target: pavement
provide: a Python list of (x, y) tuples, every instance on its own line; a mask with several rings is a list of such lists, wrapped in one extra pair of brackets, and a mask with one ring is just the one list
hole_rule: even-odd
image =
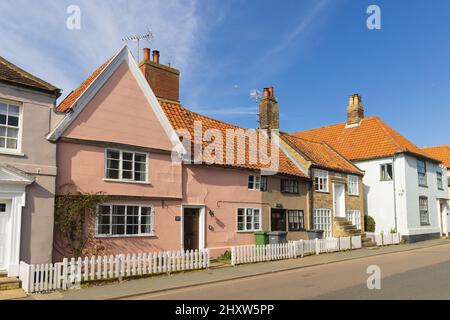
[[(384, 265), (383, 273), (384, 277), (400, 277), (397, 281), (401, 281), (402, 273), (415, 272), (420, 268), (437, 268), (441, 270), (450, 259), (450, 240), (440, 239), (410, 244), (406, 244), (317, 255), (294, 259), (216, 268), (165, 275), (93, 286), (79, 289), (42, 294), (33, 294), (26, 298), (35, 300), (52, 299), (76, 300), (147, 299), (302, 299), (308, 299), (316, 297), (320, 299), (332, 299), (338, 297), (354, 297), (355, 291), (368, 292), (365, 282), (368, 276), (366, 271), (368, 263)], [(439, 262), (445, 265), (438, 266)]]

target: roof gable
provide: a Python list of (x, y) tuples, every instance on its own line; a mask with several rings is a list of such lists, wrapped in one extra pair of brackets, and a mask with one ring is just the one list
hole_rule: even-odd
[[(358, 126), (348, 126), (344, 123), (337, 124), (315, 129), (294, 133), (295, 136), (315, 141), (322, 141), (327, 143), (349, 160), (362, 160), (376, 158), (388, 157), (400, 152), (411, 153), (423, 157), (430, 158), (426, 154), (415, 145), (376, 116), (364, 118)], [(436, 161), (435, 159), (430, 159)]]
[[(121, 51), (98, 69), (76, 90), (63, 101), (57, 108), (61, 111), (65, 111), (66, 115), (62, 121), (52, 131), (47, 138), (52, 141), (56, 141), (65, 134), (73, 134), (73, 128), (72, 123), (77, 123), (77, 119), (89, 104), (101, 96), (102, 88), (108, 85), (110, 80), (121, 67), (126, 66), (128, 71), (121, 74), (129, 77), (134, 78), (134, 88), (125, 88), (123, 96), (127, 96), (126, 91), (135, 93), (134, 89), (139, 89), (141, 98), (151, 110), (151, 113), (160, 124), (163, 131), (175, 148), (176, 151), (182, 153), (183, 149), (178, 137), (174, 131), (151, 89), (138, 67), (128, 48), (125, 46)], [(120, 84), (120, 79), (116, 79), (116, 83)], [(99, 105), (100, 100), (93, 103)], [(146, 133), (150, 129), (146, 127)], [(79, 130), (77, 134), (83, 134)], [(96, 121), (100, 121), (97, 116)], [(130, 128), (129, 125), (125, 130)], [(77, 124), (81, 124), (80, 120)], [(124, 110), (125, 114), (128, 111)], [(98, 131), (97, 134), (102, 134)], [(96, 126), (94, 124), (91, 128)]]

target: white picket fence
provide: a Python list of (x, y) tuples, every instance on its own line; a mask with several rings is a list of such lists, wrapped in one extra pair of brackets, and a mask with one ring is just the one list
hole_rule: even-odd
[(401, 237), (399, 233), (388, 233), (386, 234), (382, 233), (378, 234), (374, 233), (366, 232), (366, 236), (372, 239), (372, 241), (376, 242), (377, 246), (381, 246), (399, 244), (401, 241)]
[(209, 268), (210, 260), (209, 249), (202, 250), (157, 252), (153, 253), (133, 254), (122, 254), (106, 256), (95, 256), (75, 259), (75, 258), (70, 259), (64, 258), (62, 263), (31, 265), (21, 262), (19, 268), (19, 277), (22, 282), (22, 287), (27, 293), (51, 291), (59, 289), (65, 290), (78, 287), (82, 282), (119, 279), (130, 277), (147, 275), (168, 273)]
[(231, 264), (234, 265), (259, 262), (266, 261), (270, 261), (286, 259), (293, 259), (298, 257), (302, 257), (307, 254), (316, 254), (334, 252), (353, 249), (358, 249), (362, 247), (361, 236), (355, 236), (351, 237), (331, 238), (324, 239), (304, 240), (290, 241), (289, 243), (281, 244), (253, 245), (235, 246), (231, 248)]

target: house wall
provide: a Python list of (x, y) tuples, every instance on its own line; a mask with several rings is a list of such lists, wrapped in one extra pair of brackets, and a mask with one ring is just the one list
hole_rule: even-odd
[(286, 215), (286, 221), (287, 225), (286, 229), (288, 232), (288, 240), (308, 239), (306, 231), (310, 229), (310, 217), (309, 213), (310, 211), (308, 197), (309, 182), (303, 180), (299, 180), (299, 193), (295, 194), (283, 193), (280, 191), (281, 179), (292, 179), (292, 177), (285, 177), (276, 175), (278, 176), (268, 176), (268, 186), (267, 191), (261, 192), (262, 196), (262, 202), (267, 205), (263, 205), (263, 230), (267, 231), (271, 231), (271, 208), (277, 208), (277, 205), (282, 204), (282, 209), (291, 210), (303, 210), (304, 214), (304, 219), (305, 231), (288, 231), (288, 218)]
[[(345, 210), (359, 210), (361, 215), (360, 217), (361, 223), (361, 227), (364, 228), (364, 217), (365, 213), (364, 200), (364, 187), (362, 181), (362, 177), (359, 177), (358, 183), (359, 189), (359, 196), (348, 195), (348, 175), (343, 173), (328, 171), (329, 184), (328, 188), (329, 192), (322, 192), (314, 191), (313, 196), (313, 209), (327, 209), (331, 210), (333, 223), (332, 226), (332, 232), (333, 236), (344, 236), (341, 231), (338, 225), (334, 220), (335, 215), (334, 208), (334, 204), (333, 183), (341, 183), (345, 185)], [(310, 175), (313, 177), (313, 173)]]
[[(404, 155), (401, 159), (405, 164), (405, 171), (406, 187), (405, 192), (407, 216), (407, 232), (403, 234), (409, 237), (410, 242), (425, 239), (440, 237), (440, 211), (437, 200), (446, 198), (448, 194), (447, 182), (444, 174), (444, 190), (438, 190), (437, 185), (437, 176), (436, 172), (441, 169), (438, 164), (427, 161), (426, 165), (427, 173), (427, 187), (422, 187), (418, 185), (417, 162), (417, 158), (409, 155)], [(430, 226), (420, 226), (419, 197), (424, 196), (428, 198), (428, 205)]]
[[(181, 199), (182, 195), (181, 186), (181, 165), (171, 161), (171, 154), (149, 152), (148, 161), (148, 183), (141, 183), (125, 182), (105, 180), (105, 146), (70, 142), (58, 141), (57, 159), (59, 164), (59, 173), (57, 179), (57, 194), (80, 192), (85, 193), (103, 192), (109, 195), (135, 197), (143, 197), (170, 198)], [(126, 147), (127, 150), (136, 150), (131, 147)]]
[(231, 248), (231, 246), (236, 245), (255, 244), (255, 239), (254, 231), (246, 232), (237, 231), (237, 208), (256, 208), (263, 209), (261, 191), (248, 190), (248, 175), (258, 173), (251, 171), (193, 164), (191, 165), (183, 165), (183, 205), (200, 205), (205, 206), (206, 245), (211, 251), (211, 256), (216, 256)]
[[(181, 223), (175, 218), (181, 215), (182, 185), (182, 168), (180, 163), (171, 161), (172, 144), (163, 127), (125, 61), (118, 68), (88, 103), (63, 134), (62, 138), (57, 141), (57, 152), (58, 174), (56, 185), (58, 195), (69, 193), (93, 193), (102, 192), (107, 195), (109, 204), (137, 204), (153, 206), (155, 236), (115, 236), (111, 237), (95, 236), (95, 241), (105, 248), (107, 254), (149, 252), (163, 250), (181, 249)], [(124, 182), (105, 179), (105, 154), (108, 147), (122, 150), (144, 152), (148, 153), (148, 182)], [(94, 231), (95, 219), (90, 219), (86, 228), (90, 231)], [(58, 260), (64, 250), (60, 248), (54, 252), (54, 259)], [(54, 240), (60, 244), (61, 236), (57, 235)]]
[[(394, 157), (358, 162), (354, 163), (366, 173), (363, 179), (366, 198), (366, 213), (374, 217), (376, 224), (376, 232), (388, 232), (395, 227), (397, 221), (397, 231), (400, 232), (405, 239), (412, 242), (431, 238), (435, 238), (439, 236), (439, 217), (437, 199), (447, 198), (448, 188), (443, 188), (446, 190), (437, 190), (437, 180), (436, 173), (438, 165), (427, 161), (427, 175), (428, 187), (425, 188), (418, 185), (417, 163), (417, 158), (406, 154), (399, 154)], [(420, 226), (419, 201), (420, 196), (428, 196), (429, 208), (430, 226)], [(394, 176), (394, 180), (390, 181), (380, 181), (380, 165), (385, 163), (393, 163)], [(394, 183), (396, 192), (394, 194)]]
[(45, 139), (50, 129), (50, 118), (56, 97), (47, 94), (7, 85), (0, 83), (0, 98), (22, 103), (22, 151), (16, 155), (0, 153), (0, 163), (5, 163), (13, 166), (35, 177), (35, 182), (26, 187), (26, 203), (22, 210), (22, 222), (20, 256), (21, 260), (28, 263), (47, 263), (51, 261), (53, 230), (54, 202), (56, 167), (56, 146)]
[[(355, 163), (361, 170), (366, 171), (362, 181), (365, 200), (364, 212), (368, 215), (374, 218), (376, 225), (376, 232), (389, 232), (391, 228), (395, 228), (395, 214), (394, 208), (395, 204), (394, 195), (394, 181), (380, 181), (380, 165), (393, 162), (393, 158), (385, 158)], [(399, 177), (402, 172), (398, 162), (393, 168), (395, 177)]]

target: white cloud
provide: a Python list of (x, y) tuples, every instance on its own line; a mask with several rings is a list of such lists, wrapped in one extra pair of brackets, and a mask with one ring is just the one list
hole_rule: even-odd
[[(104, 0), (58, 1), (47, 0), (41, 1), (11, 0), (0, 2), (0, 11), (5, 19), (0, 19), (0, 55), (30, 72), (63, 89), (63, 97), (73, 89), (91, 72), (119, 50), (124, 44), (121, 39), (125, 36), (145, 33), (149, 28), (155, 37), (151, 42), (141, 41), (141, 49), (145, 46), (161, 51), (161, 59), (163, 63), (169, 62), (187, 74), (193, 66), (189, 60), (202, 38), (200, 30), (200, 18), (197, 12), (197, 1), (137, 0), (118, 0), (108, 1)], [(81, 7), (81, 30), (70, 30), (66, 28), (67, 7), (73, 4)], [(136, 55), (136, 44), (129, 43), (130, 50)]]

